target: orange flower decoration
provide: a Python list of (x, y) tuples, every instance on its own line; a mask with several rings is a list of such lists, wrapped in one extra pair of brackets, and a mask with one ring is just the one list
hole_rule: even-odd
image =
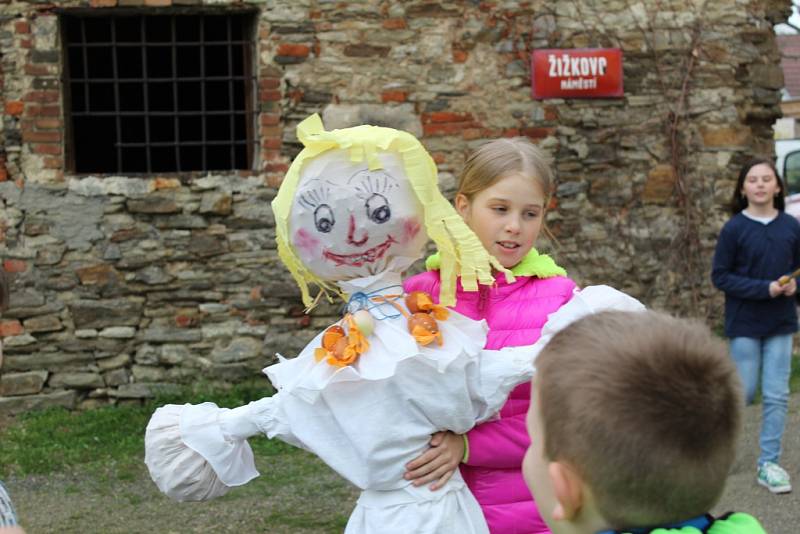
[(434, 303), (431, 297), (428, 293), (420, 291), (413, 291), (407, 295), (405, 300), (408, 308), (411, 313), (425, 312), (430, 313), (438, 320), (446, 320), (449, 316), (449, 311), (444, 307)]
[(408, 319), (408, 327), (411, 334), (419, 344), (426, 346), (435, 341), (441, 346), (443, 342), (441, 333), (439, 329), (436, 320), (427, 313), (421, 312), (412, 314)]
[(345, 337), (345, 331), (340, 325), (333, 325), (327, 329), (323, 335), (322, 342), (322, 347), (315, 349), (315, 357), (317, 362), (333, 354), (338, 341)]
[(345, 317), (348, 329), (347, 335), (341, 326), (335, 325), (328, 328), (323, 335), (321, 347), (315, 349), (315, 357), (318, 362), (324, 359), (331, 365), (342, 367), (354, 363), (358, 357), (369, 349), (369, 342), (358, 328), (350, 314)]

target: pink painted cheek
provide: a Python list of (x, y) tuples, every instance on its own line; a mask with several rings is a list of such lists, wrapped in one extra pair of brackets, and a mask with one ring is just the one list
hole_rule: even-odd
[(320, 240), (304, 229), (298, 229), (294, 235), (293, 244), (295, 248), (303, 259), (315, 259), (322, 256), (322, 248)]
[(410, 242), (418, 235), (421, 228), (420, 223), (418, 219), (414, 217), (410, 217), (403, 221), (403, 226), (402, 233), (400, 237), (400, 243), (404, 245)]

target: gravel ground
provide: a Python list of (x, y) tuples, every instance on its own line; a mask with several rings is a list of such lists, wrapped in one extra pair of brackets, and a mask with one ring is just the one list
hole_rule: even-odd
[[(160, 495), (144, 469), (121, 480), (115, 476), (112, 465), (106, 474), (80, 472), (6, 480), (28, 534), (70, 533), (135, 534), (175, 534), (196, 532), (294, 534), (329, 533), (340, 532), (357, 498), (357, 491), (320, 463), (316, 469), (308, 469), (295, 484), (249, 484), (220, 499), (204, 503), (176, 503)], [(800, 530), (800, 393), (792, 397), (784, 442), (783, 466), (794, 476), (796, 492), (786, 495), (773, 495), (755, 483), (755, 473), (761, 405), (746, 409), (745, 427), (737, 460), (732, 471), (726, 491), (715, 513), (733, 510), (751, 513), (759, 519), (770, 534), (797, 534)], [(280, 457), (257, 459), (263, 479), (285, 470)]]
[(715, 512), (738, 511), (747, 512), (758, 518), (769, 534), (796, 534), (800, 532), (800, 394), (795, 393), (791, 398), (784, 436), (781, 465), (792, 475), (794, 490), (791, 494), (774, 495), (756, 483), (756, 464), (759, 452), (758, 440), (761, 420), (761, 404), (746, 408), (744, 430), (740, 441), (738, 456), (733, 468), (724, 494)]

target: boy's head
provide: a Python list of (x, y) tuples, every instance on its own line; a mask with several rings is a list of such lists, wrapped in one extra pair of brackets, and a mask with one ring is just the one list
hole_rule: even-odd
[(670, 524), (708, 512), (721, 495), (734, 456), (741, 415), (741, 384), (723, 342), (713, 337), (705, 326), (652, 311), (636, 312), (605, 311), (580, 319), (554, 336), (537, 359), (528, 427), (533, 439), (522, 469), (547, 523), (554, 532), (593, 532), (606, 528), (621, 528)]

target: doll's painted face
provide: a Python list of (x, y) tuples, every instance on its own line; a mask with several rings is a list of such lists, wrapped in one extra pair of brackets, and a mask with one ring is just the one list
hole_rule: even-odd
[(427, 239), (423, 226), (422, 208), (413, 191), (397, 155), (386, 152), (378, 154), (384, 168), (369, 171), (367, 162), (350, 162), (348, 151), (336, 149), (324, 153), (306, 165), (301, 171), (297, 190), (294, 197), (289, 223), (292, 245), (303, 264), (317, 276), (325, 280), (336, 281), (364, 277), (384, 271), (392, 259), (400, 257), (418, 258)]

